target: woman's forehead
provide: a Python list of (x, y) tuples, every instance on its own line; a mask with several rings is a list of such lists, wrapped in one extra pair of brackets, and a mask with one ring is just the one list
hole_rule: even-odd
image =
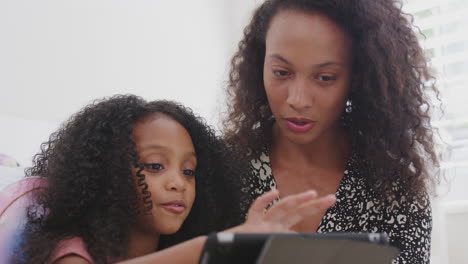
[(318, 64), (330, 61), (335, 61), (338, 63), (347, 63), (351, 54), (351, 39), (345, 31), (338, 25), (326, 16), (319, 13), (308, 13), (296, 11), (281, 11), (273, 17), (272, 22), (268, 30), (266, 38), (266, 57), (275, 55), (279, 55), (288, 60), (294, 60), (295, 55), (299, 60), (305, 57), (314, 58), (314, 63)]

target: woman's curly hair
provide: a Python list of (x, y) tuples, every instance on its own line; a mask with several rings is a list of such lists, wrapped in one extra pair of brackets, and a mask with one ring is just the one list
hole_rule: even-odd
[(249, 158), (254, 159), (267, 149), (272, 141), (271, 129), (274, 122), (268, 103), (263, 81), (263, 68), (265, 53), (265, 36), (272, 19), (279, 11), (292, 10), (309, 13), (318, 12), (327, 16), (344, 29), (351, 37), (353, 51), (352, 80), (350, 85), (349, 102), (342, 116), (342, 121), (348, 132), (354, 151), (365, 157), (367, 164), (372, 170), (367, 181), (381, 194), (391, 193), (393, 182), (400, 182), (407, 192), (416, 196), (425, 195), (434, 182), (438, 181), (438, 172), (434, 175), (430, 175), (428, 166), (438, 167), (438, 158), (434, 151), (433, 132), (430, 122), (430, 92), (438, 98), (439, 94), (427, 63), (411, 25), (412, 17), (402, 12), (401, 2), (393, 0), (266, 0), (254, 13), (251, 21), (244, 31), (244, 35), (232, 60), (227, 90), (228, 98), (228, 115), (224, 121), (225, 140), (231, 145), (241, 150), (250, 149)]
[(38, 176), (46, 178), (48, 182), (48, 190), (36, 194), (35, 200), (47, 213), (39, 216), (35, 211), (30, 209), (29, 221), (26, 226), (24, 244), (18, 258), (18, 262), (31, 263), (45, 263), (60, 240), (78, 236), (83, 239), (96, 263), (106, 263), (109, 259), (114, 260), (125, 258), (128, 244), (130, 227), (136, 224), (136, 214), (143, 213), (138, 208), (139, 193), (143, 193), (144, 189), (135, 186), (135, 179), (131, 169), (139, 160), (132, 137), (133, 126), (138, 122), (156, 113), (161, 113), (172, 118), (183, 126), (191, 136), (197, 156), (196, 198), (190, 214), (178, 232), (174, 235), (160, 236), (159, 249), (167, 247), (202, 234), (220, 230), (241, 223), (244, 213), (240, 206), (244, 200), (241, 191), (241, 176), (247, 172), (247, 166), (238, 159), (215, 134), (214, 130), (189, 109), (170, 101), (158, 101), (148, 102), (139, 97), (131, 95), (120, 95), (99, 100), (89, 105), (73, 116), (56, 132), (51, 135), (49, 141), (41, 144), (41, 152), (34, 157), (34, 166), (27, 170), (27, 176)]

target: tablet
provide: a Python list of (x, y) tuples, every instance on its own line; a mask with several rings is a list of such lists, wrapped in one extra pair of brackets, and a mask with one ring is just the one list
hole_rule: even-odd
[(208, 237), (198, 263), (202, 264), (227, 263), (257, 263), (261, 264), (266, 263), (272, 264), (279, 263), (321, 263), (326, 264), (357, 263), (361, 264), (370, 263), (390, 263), (399, 253), (398, 249), (389, 245), (389, 237), (384, 233), (322, 233), (256, 234), (211, 233)]

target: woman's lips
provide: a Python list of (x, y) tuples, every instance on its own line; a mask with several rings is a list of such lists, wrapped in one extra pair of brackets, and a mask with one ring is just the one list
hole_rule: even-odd
[(310, 130), (314, 127), (315, 123), (314, 121), (308, 119), (302, 118), (285, 118), (287, 126), (291, 131), (298, 133), (302, 133), (306, 132)]
[(180, 214), (184, 212), (186, 208), (185, 203), (180, 201), (170, 201), (172, 202), (162, 203), (160, 205), (161, 207), (166, 210), (173, 213)]

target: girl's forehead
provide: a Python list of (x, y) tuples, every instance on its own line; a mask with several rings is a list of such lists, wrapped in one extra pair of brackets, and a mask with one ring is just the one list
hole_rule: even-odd
[(179, 149), (183, 149), (186, 151), (193, 151), (194, 147), (189, 133), (182, 125), (172, 118), (163, 114), (155, 115), (150, 118), (147, 118), (136, 124), (133, 129), (133, 137), (137, 146), (140, 151), (156, 146), (171, 150)]

